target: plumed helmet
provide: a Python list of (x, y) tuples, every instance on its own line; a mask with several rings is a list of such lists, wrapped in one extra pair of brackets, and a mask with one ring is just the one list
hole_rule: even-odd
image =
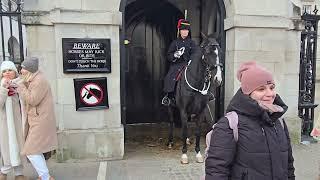
[(191, 39), (191, 30), (190, 25), (191, 25), (189, 21), (184, 19), (179, 19), (178, 23), (177, 24), (177, 36), (178, 38), (180, 34), (180, 30), (189, 30), (188, 38), (189, 36)]
[(190, 22), (189, 21), (184, 19), (181, 19), (178, 21), (177, 28), (179, 30), (185, 29), (190, 30)]

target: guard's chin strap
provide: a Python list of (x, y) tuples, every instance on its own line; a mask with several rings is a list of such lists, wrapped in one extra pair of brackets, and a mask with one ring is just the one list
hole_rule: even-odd
[[(203, 95), (207, 95), (208, 93), (208, 91), (210, 87), (211, 83), (210, 78), (211, 80), (211, 74), (209, 73), (207, 80), (204, 82), (203, 89), (201, 90), (194, 87), (188, 82), (187, 75), (187, 71), (189, 64), (190, 66), (191, 60), (189, 60), (188, 65), (186, 67), (184, 72), (185, 80), (187, 84), (191, 89), (196, 91), (202, 94)], [(208, 71), (208, 68), (207, 69)]]

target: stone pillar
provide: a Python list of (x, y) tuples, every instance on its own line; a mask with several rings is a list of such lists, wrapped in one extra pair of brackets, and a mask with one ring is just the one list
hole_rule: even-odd
[[(123, 127), (121, 123), (120, 98), (120, 58), (119, 29), (122, 17), (119, 8), (120, 1), (116, 0), (70, 0), (66, 1), (58, 0), (27, 0), (24, 5), (24, 23), (26, 23), (27, 37), (27, 47), (29, 56), (38, 56), (40, 59), (40, 68), (50, 81), (55, 100), (59, 145), (57, 152), (57, 161), (64, 161), (70, 159), (122, 159), (124, 152), (124, 136)], [(62, 38), (108, 38), (111, 42), (111, 61), (112, 73), (108, 74), (104, 73), (84, 74), (77, 73), (69, 74), (63, 74)], [(75, 110), (75, 99), (73, 81), (74, 78), (89, 78), (91, 77), (107, 77), (108, 81), (108, 95), (110, 108), (106, 110), (78, 111)]]
[(226, 82), (226, 91), (225, 104), (227, 105), (240, 86), (240, 84), (236, 78), (236, 72), (241, 63), (252, 60), (265, 67), (273, 73), (276, 83), (276, 89), (283, 99), (289, 108), (285, 115), (286, 121), (289, 127), (293, 141), (300, 141), (301, 120), (297, 117), (298, 105), (299, 71), (300, 35), (300, 29), (296, 30), (292, 19), (288, 15), (292, 8), (288, 1), (270, 0), (259, 1), (251, 0), (244, 0), (242, 1), (232, 1), (231, 5), (229, 1), (225, 1), (227, 9), (227, 18), (225, 19), (226, 41), (227, 46), (226, 51), (226, 66), (225, 70)]

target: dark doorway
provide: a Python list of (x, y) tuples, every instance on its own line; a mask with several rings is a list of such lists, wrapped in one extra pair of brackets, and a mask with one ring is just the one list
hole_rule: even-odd
[[(163, 96), (163, 80), (168, 68), (168, 64), (166, 58), (166, 52), (169, 45), (176, 37), (177, 30), (175, 25), (179, 19), (184, 17), (184, 9), (188, 9), (188, 14), (192, 15), (191, 19), (192, 27), (192, 35), (194, 40), (199, 43), (201, 39), (200, 31), (206, 34), (215, 34), (224, 52), (225, 52), (225, 35), (223, 23), (225, 16), (225, 12), (223, 0), (200, 0), (195, 2), (192, 0), (181, 1), (181, 5), (172, 0), (122, 0), (120, 10), (123, 14), (123, 23), (120, 40), (124, 43), (121, 46), (121, 96), (122, 118), (123, 124), (144, 123), (151, 123), (167, 121), (167, 115), (166, 108), (161, 105), (161, 99)], [(224, 109), (224, 86), (218, 90), (216, 97), (217, 99), (216, 110), (217, 117), (223, 115)], [(224, 53), (221, 61), (224, 65)]]
[(138, 0), (131, 3), (126, 6), (125, 23), (126, 21), (126, 31), (125, 36), (128, 43), (126, 46), (127, 54), (126, 58), (127, 62), (126, 67), (126, 102), (127, 110), (126, 115), (127, 119), (127, 123), (142, 123), (159, 122), (165, 113), (164, 109), (161, 105), (161, 101), (163, 81), (167, 68), (165, 53), (169, 44), (175, 37), (176, 32), (175, 25), (176, 21), (183, 16), (178, 9), (177, 9), (169, 3), (165, 1)]

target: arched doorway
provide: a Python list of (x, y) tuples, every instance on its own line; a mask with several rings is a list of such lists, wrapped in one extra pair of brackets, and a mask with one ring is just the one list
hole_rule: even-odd
[(20, 45), (17, 39), (13, 36), (11, 36), (8, 41), (8, 50), (10, 57), (9, 59), (16, 63), (20, 63), (21, 62)]
[(167, 67), (165, 54), (166, 54), (167, 47), (175, 36), (175, 23), (179, 18), (183, 17), (179, 10), (167, 2), (158, 0), (154, 1), (146, 0), (138, 0), (126, 5), (125, 24), (126, 31), (125, 36), (128, 43), (126, 46), (126, 58), (127, 62), (126, 67), (126, 87), (127, 123), (139, 123), (160, 122), (163, 114), (161, 103), (162, 89), (162, 83)]
[[(217, 36), (223, 50), (225, 53), (225, 34), (223, 22), (225, 15), (225, 10), (223, 0), (202, 0), (195, 2), (191, 0), (186, 0), (178, 2), (171, 0), (122, 0), (120, 10), (123, 14), (123, 25), (121, 31), (121, 40), (124, 44), (121, 44), (121, 85), (122, 119), (124, 124), (157, 122), (166, 121), (166, 115), (165, 110), (160, 103), (162, 96), (163, 79), (168, 69), (168, 64), (165, 57), (167, 49), (171, 41), (176, 38), (176, 23), (178, 19), (183, 17), (183, 12), (186, 8), (191, 17), (193, 39), (200, 43), (201, 39), (200, 32)], [(216, 111), (217, 117), (223, 115), (224, 109), (224, 87), (221, 87), (216, 95), (217, 100)], [(223, 64), (224, 62), (224, 54), (223, 55)]]

